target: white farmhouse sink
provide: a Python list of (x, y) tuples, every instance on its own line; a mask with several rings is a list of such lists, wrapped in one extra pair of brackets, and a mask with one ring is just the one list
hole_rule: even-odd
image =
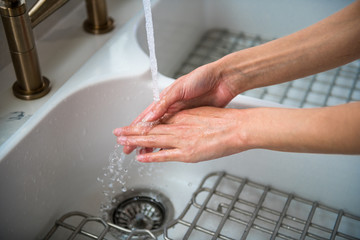
[[(142, 16), (135, 16), (130, 22), (116, 33), (112, 39), (91, 58), (76, 74), (6, 142), (0, 147), (0, 189), (1, 193), (0, 208), (0, 239), (42, 239), (58, 219), (64, 214), (71, 211), (81, 211), (98, 217), (100, 204), (103, 200), (102, 187), (97, 178), (103, 176), (103, 168), (107, 166), (109, 156), (115, 144), (115, 137), (111, 134), (114, 128), (127, 125), (152, 101), (152, 93), (148, 59), (137, 43), (136, 29), (142, 21)], [(210, 172), (224, 171), (235, 176), (247, 178), (262, 185), (271, 186), (286, 193), (291, 193), (335, 209), (342, 209), (347, 213), (360, 216), (359, 200), (360, 196), (360, 156), (288, 153), (262, 150), (252, 150), (243, 153), (207, 162), (195, 164), (174, 163), (148, 164), (141, 164), (145, 172), (152, 167), (151, 176), (144, 174), (140, 175), (136, 167), (129, 168), (127, 186), (128, 192), (138, 189), (148, 189), (160, 192), (169, 199), (174, 209), (174, 218), (179, 216), (202, 180)], [(239, 95), (229, 106), (236, 108), (267, 106), (277, 106), (272, 103)], [(307, 1), (300, 3), (295, 12), (306, 11), (305, 4), (314, 4), (328, 9), (321, 17), (336, 9), (347, 1), (334, 3), (327, 1)], [(254, 5), (253, 1), (239, 1), (239, 5), (249, 6), (245, 19), (253, 16), (264, 17), (269, 5)], [(204, 4), (208, 14), (221, 7), (230, 11), (235, 1), (222, 1), (222, 5), (214, 1), (192, 1), (196, 6)], [(359, 238), (359, 221), (350, 221), (340, 228), (355, 237)], [(275, 22), (274, 36), (280, 36), (293, 29), (283, 28)], [(157, 7), (166, 13), (166, 5), (181, 1), (157, 1)], [(160, 79), (161, 89), (169, 85), (173, 80), (161, 74)], [(299, 13), (296, 28), (301, 26), (300, 21), (304, 19), (306, 26), (310, 20)], [(173, 239), (182, 239), (184, 231), (178, 230), (173, 233)], [(292, 214), (304, 215), (302, 207), (295, 207)], [(272, 11), (278, 10), (276, 21), (281, 21), (281, 8), (273, 7)], [(268, 239), (268, 235), (259, 234), (248, 239)], [(159, 61), (160, 69), (166, 70), (165, 61)], [(202, 13), (195, 12), (190, 15), (203, 19)], [(325, 222), (329, 221), (326, 216), (316, 217)], [(273, 34), (267, 25), (265, 35)], [(208, 235), (191, 239), (210, 239)], [(270, 4), (286, 4), (283, 0)], [(125, 161), (129, 162), (135, 156), (131, 155)], [(123, 194), (120, 187), (115, 194)], [(231, 20), (227, 14), (222, 13), (226, 19)], [(214, 225), (214, 221), (209, 219), (210, 225)], [(224, 188), (232, 190), (231, 185)], [(269, 203), (277, 206), (278, 202)], [(180, 25), (177, 30), (183, 31)], [(185, 0), (184, 6), (190, 2)], [(196, 7), (188, 11), (196, 11)], [(160, 42), (159, 49), (163, 47)], [(252, 193), (248, 193), (251, 199)]]

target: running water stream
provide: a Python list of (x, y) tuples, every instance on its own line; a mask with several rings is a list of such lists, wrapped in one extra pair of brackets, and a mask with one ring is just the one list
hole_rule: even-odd
[[(103, 176), (96, 179), (102, 186), (104, 197), (100, 207), (100, 211), (101, 217), (105, 220), (109, 220), (109, 213), (116, 201), (115, 195), (118, 194), (120, 188), (122, 192), (128, 191), (127, 187), (127, 183), (132, 177), (128, 174), (129, 170), (137, 169), (138, 177), (142, 177), (145, 175), (152, 176), (154, 171), (153, 164), (149, 163), (146, 164), (138, 162), (133, 158), (128, 157), (123, 153), (121, 145), (116, 144), (114, 150), (109, 157), (107, 166), (103, 168)], [(149, 51), (151, 73), (152, 79), (153, 100), (156, 102), (159, 101), (158, 72), (155, 50), (155, 44), (151, 8), (151, 0), (143, 0), (143, 4), (145, 16), (146, 31)], [(139, 147), (135, 150), (137, 154), (142, 151)], [(153, 123), (147, 123), (152, 126), (153, 126)], [(148, 124), (143, 122), (139, 124)], [(156, 171), (160, 171), (158, 168)]]
[(155, 51), (155, 47), (154, 30), (153, 25), (151, 8), (151, 4), (150, 0), (143, 0), (144, 11), (145, 15), (145, 19), (147, 38), (148, 46), (149, 50), (150, 64), (152, 77), (153, 89), (153, 100), (155, 101), (159, 101), (159, 97), (158, 76), (158, 72), (157, 61)]

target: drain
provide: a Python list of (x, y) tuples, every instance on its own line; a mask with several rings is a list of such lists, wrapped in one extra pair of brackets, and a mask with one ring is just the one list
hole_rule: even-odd
[(111, 214), (113, 223), (121, 227), (131, 230), (149, 230), (156, 235), (162, 234), (165, 223), (173, 219), (173, 208), (171, 202), (162, 194), (153, 190), (146, 190), (142, 189), (140, 190), (135, 190), (129, 193), (123, 194), (116, 197), (116, 205)]
[(149, 197), (139, 196), (127, 200), (123, 202), (114, 210), (113, 217), (113, 222), (118, 225), (125, 228), (130, 229), (137, 229), (156, 230), (160, 228), (164, 223), (165, 211), (164, 207), (160, 203), (153, 199)]

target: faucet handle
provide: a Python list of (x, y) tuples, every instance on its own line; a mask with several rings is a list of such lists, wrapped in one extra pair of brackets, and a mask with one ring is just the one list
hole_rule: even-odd
[(29, 11), (29, 14), (33, 28), (61, 7), (70, 0), (38, 0)]
[(85, 31), (94, 34), (101, 34), (109, 32), (114, 28), (113, 19), (109, 17), (108, 16), (107, 12), (107, 8), (105, 0), (86, 0), (86, 4), (88, 16), (88, 19), (84, 22), (83, 26)]

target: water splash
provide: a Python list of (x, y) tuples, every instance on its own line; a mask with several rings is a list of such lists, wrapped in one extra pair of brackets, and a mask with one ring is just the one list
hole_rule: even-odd
[(103, 169), (103, 176), (96, 179), (101, 185), (104, 198), (100, 206), (100, 213), (101, 217), (105, 220), (109, 220), (109, 212), (113, 207), (116, 202), (115, 198), (119, 193), (123, 193), (128, 191), (129, 186), (129, 182), (132, 176), (138, 178), (140, 178), (148, 176), (155, 177), (159, 176), (162, 169), (158, 167), (154, 169), (154, 163), (142, 163), (135, 160), (135, 158), (127, 156), (123, 153), (121, 145), (116, 144), (113, 152), (109, 156), (108, 162)]
[(117, 192), (117, 189), (126, 189), (126, 183), (128, 179), (127, 172), (127, 163), (125, 160), (125, 155), (122, 151), (120, 145), (115, 145), (114, 150), (109, 156), (108, 163), (103, 169), (103, 176), (96, 179), (102, 186), (104, 197), (100, 207), (100, 212), (102, 216), (105, 220), (108, 220), (108, 211), (112, 208), (112, 204), (114, 201), (114, 197)]

